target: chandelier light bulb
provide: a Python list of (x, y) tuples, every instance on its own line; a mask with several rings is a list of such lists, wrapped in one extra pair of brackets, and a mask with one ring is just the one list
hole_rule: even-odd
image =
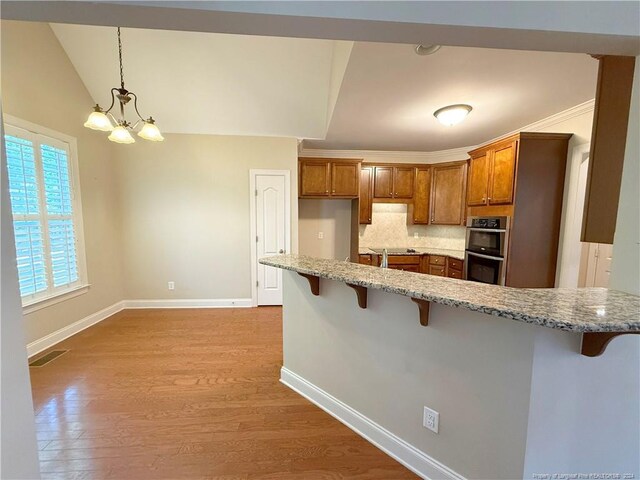
[(440, 123), (446, 126), (452, 126), (462, 122), (471, 111), (472, 107), (468, 105), (462, 104), (457, 104), (444, 107), (434, 112), (434, 116), (437, 118)]
[(85, 127), (95, 130), (104, 131), (112, 131), (114, 127), (111, 122), (107, 116), (103, 111), (97, 103), (93, 111), (89, 116), (87, 120), (84, 124)]
[(129, 131), (126, 127), (122, 125), (118, 125), (118, 126), (114, 128), (112, 132), (108, 138), (109, 140), (117, 143), (126, 144), (130, 144), (135, 142), (135, 139), (131, 135)]
[(158, 128), (155, 124), (155, 122), (151, 116), (148, 120), (145, 120), (144, 125), (141, 130), (138, 134), (138, 136), (144, 139), (151, 141), (163, 141), (164, 138)]

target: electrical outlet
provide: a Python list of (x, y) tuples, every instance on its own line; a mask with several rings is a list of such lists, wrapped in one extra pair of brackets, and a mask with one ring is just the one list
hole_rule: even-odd
[(175, 282), (171, 281), (169, 281), (168, 284), (168, 290), (175, 290)]
[(417, 238), (415, 239), (419, 238), (419, 234), (418, 232), (414, 232), (413, 236), (415, 237), (413, 238)]
[(318, 231), (318, 239), (323, 239), (324, 237), (324, 233), (320, 231), (319, 233)]
[(434, 432), (434, 433), (438, 433), (439, 427), (439, 413), (425, 406), (423, 414), (423, 426), (428, 429)]

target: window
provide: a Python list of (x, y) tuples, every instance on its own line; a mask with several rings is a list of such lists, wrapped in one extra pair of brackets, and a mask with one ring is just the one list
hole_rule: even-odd
[(5, 141), (9, 189), (12, 210), (20, 291), (24, 307), (55, 298), (65, 298), (72, 292), (77, 292), (86, 286), (81, 210), (77, 174), (77, 167), (72, 154), (75, 150), (75, 141), (69, 137), (25, 122), (15, 121), (21, 126), (5, 125)]

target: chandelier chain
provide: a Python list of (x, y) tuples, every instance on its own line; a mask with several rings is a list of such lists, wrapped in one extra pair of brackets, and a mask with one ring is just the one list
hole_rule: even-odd
[(124, 75), (123, 70), (122, 51), (122, 47), (121, 36), (120, 27), (118, 27), (117, 30), (118, 43), (119, 55), (120, 77), (121, 79), (121, 88), (125, 89), (124, 88)]

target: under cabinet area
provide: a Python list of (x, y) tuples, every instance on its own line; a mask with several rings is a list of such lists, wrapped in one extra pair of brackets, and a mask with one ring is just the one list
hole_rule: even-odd
[(360, 194), (360, 172), (361, 160), (343, 159), (299, 158), (299, 198), (358, 198)]

